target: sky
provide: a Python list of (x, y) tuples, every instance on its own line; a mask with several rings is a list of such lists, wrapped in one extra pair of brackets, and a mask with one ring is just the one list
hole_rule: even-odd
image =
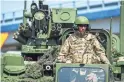
[[(24, 6), (24, 0), (17, 0), (19, 1), (15, 0), (2, 0), (0, 1), (1, 3), (1, 12), (4, 13), (15, 11), (19, 10), (23, 10)], [(63, 2), (72, 1), (74, 0), (44, 0), (44, 3), (53, 4), (58, 4)], [(27, 7), (29, 7), (32, 1), (32, 0), (27, 0), (28, 4), (27, 3)], [(38, 0), (34, 0), (34, 1), (38, 2)]]
[[(24, 4), (24, 0), (0, 0), (1, 7), (0, 10), (1, 8), (1, 13), (5, 13), (19, 10), (23, 10)], [(46, 3), (50, 5), (51, 4), (55, 4), (64, 3), (72, 1), (79, 1), (77, 2), (82, 1), (89, 1), (93, 3), (97, 3), (99, 1), (103, 1), (101, 0), (44, 0), (44, 3)], [(27, 0), (28, 2), (27, 8), (28, 7), (29, 7), (32, 1), (32, 0)], [(105, 2), (117, 1), (119, 0), (102, 0)], [(33, 1), (38, 2), (38, 0), (33, 0)]]

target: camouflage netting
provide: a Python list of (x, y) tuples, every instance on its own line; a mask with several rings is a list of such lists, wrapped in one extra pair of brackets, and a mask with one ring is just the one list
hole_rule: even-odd
[(43, 77), (42, 77), (39, 79), (32, 79), (30, 78), (20, 79), (16, 77), (17, 78), (10, 78), (2, 79), (1, 82), (54, 82), (54, 78), (50, 76), (46, 76), (48, 77), (45, 76)]
[(56, 57), (58, 53), (59, 49), (58, 47), (53, 47), (55, 48), (51, 48), (50, 50), (47, 50), (49, 51), (45, 53), (37, 62), (38, 63), (36, 63), (29, 65), (26, 66), (26, 69), (24, 77), (29, 77), (35, 79), (45, 76), (41, 73), (43, 73), (43, 64), (49, 62), (51, 62), (53, 65), (55, 63)]
[(54, 82), (54, 81), (53, 77), (45, 77), (47, 76), (43, 77), (38, 81), (41, 82)]
[[(26, 67), (25, 73), (16, 77), (11, 78), (7, 77), (8, 78), (4, 78), (0, 81), (5, 82), (54, 82), (54, 76), (45, 76), (43, 73), (43, 69), (44, 71), (43, 66), (44, 64), (49, 63), (47, 64), (51, 63), (49, 64), (55, 64), (56, 57), (59, 51), (59, 47), (55, 47), (50, 49), (45, 53), (44, 54), (36, 63), (32, 64), (27, 64)], [(54, 69), (56, 68), (52, 69), (55, 71)]]
[(42, 68), (43, 70), (42, 66), (36, 63), (35, 63), (31, 65), (27, 65), (26, 72), (25, 71), (26, 76), (36, 79), (42, 76)]

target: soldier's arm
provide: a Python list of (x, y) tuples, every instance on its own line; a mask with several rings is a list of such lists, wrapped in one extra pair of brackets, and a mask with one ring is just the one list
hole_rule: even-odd
[(61, 47), (57, 60), (60, 62), (66, 62), (66, 58), (69, 52), (70, 42), (69, 44), (70, 38), (69, 36), (65, 41), (63, 45)]
[(96, 37), (92, 40), (94, 40), (94, 44), (93, 42), (96, 54), (100, 57), (101, 61), (105, 63), (106, 64), (110, 64), (109, 60), (108, 59), (105, 54), (105, 50), (103, 49), (101, 44), (100, 43), (97, 39)]

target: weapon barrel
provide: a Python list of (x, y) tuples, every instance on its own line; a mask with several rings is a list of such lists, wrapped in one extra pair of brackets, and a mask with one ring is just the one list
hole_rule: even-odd
[(23, 44), (26, 44), (27, 40), (25, 38), (18, 34), (18, 32), (14, 33), (14, 34), (13, 38)]
[(56, 28), (55, 24), (52, 24), (52, 29), (50, 30), (55, 31), (56, 29)]
[(24, 29), (22, 28), (24, 27), (19, 27), (18, 30), (19, 34), (21, 31), (22, 33)]
[(57, 31), (61, 31), (62, 26), (59, 22), (57, 25)]
[(26, 9), (27, 1), (26, 0), (24, 1), (24, 5), (23, 16), (23, 23), (26, 24), (27, 23), (27, 19), (24, 15), (24, 14), (27, 10)]
[(39, 0), (39, 8), (42, 9), (43, 9), (43, 4), (42, 0)]
[(56, 29), (56, 27), (54, 25), (52, 28), (52, 31), (55, 31)]

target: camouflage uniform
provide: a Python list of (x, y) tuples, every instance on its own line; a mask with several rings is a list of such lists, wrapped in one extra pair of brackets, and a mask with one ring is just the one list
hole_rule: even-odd
[(92, 33), (85, 33), (83, 37), (82, 38), (78, 36), (79, 35), (75, 33), (71, 35), (65, 40), (65, 42), (62, 46), (58, 57), (58, 61), (62, 62), (66, 62), (69, 61), (71, 63), (76, 63), (91, 64), (100, 63), (101, 61), (107, 64), (111, 64), (110, 63), (106, 56), (105, 55), (105, 51), (101, 46), (101, 45), (95, 36), (95, 35), (90, 34)]

